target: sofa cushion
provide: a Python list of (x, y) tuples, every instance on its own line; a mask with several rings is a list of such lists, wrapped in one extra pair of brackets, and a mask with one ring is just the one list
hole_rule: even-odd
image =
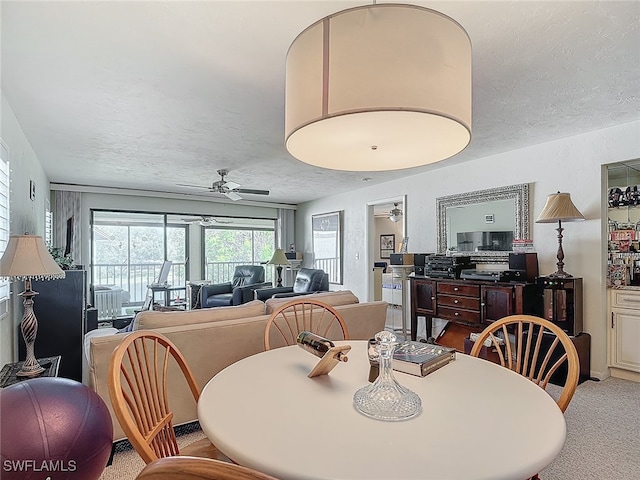
[(189, 325), (259, 316), (265, 314), (265, 303), (255, 300), (242, 305), (181, 311), (164, 312), (154, 311), (144, 311), (137, 314), (134, 320), (133, 330), (152, 329), (174, 326)]
[(298, 300), (309, 300), (314, 299), (328, 304), (332, 306), (355, 304), (359, 303), (359, 299), (349, 290), (344, 290), (340, 291), (323, 292), (301, 296), (284, 298), (271, 298), (265, 301), (265, 313), (269, 315), (281, 306), (287, 303)]

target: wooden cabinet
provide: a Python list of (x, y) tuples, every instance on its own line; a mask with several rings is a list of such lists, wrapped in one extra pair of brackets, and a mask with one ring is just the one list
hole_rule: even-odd
[(411, 339), (416, 339), (418, 317), (425, 317), (427, 338), (431, 337), (432, 328), (431, 324), (434, 317), (474, 327), (479, 331), (487, 324), (509, 315), (515, 314), (532, 313), (534, 308), (535, 294), (535, 284), (503, 283), (469, 280), (436, 279), (416, 276), (411, 278), (411, 295), (412, 301), (411, 324)]
[(612, 376), (640, 381), (640, 291), (612, 289), (609, 298), (610, 306), (608, 336), (609, 349), (608, 358)]
[[(436, 288), (437, 282), (431, 279), (416, 277), (410, 277), (411, 287), (411, 325), (410, 330), (412, 339), (416, 340), (417, 324), (418, 315), (430, 319), (435, 315), (436, 307)], [(427, 338), (431, 337), (431, 322), (427, 320)]]
[(436, 312), (436, 317), (448, 320), (456, 321), (462, 323), (481, 324), (480, 295), (480, 285), (457, 282), (437, 281)]
[(522, 286), (494, 286), (482, 285), (481, 290), (482, 314), (482, 323), (487, 324), (514, 313), (524, 313), (521, 307), (516, 310), (515, 305), (516, 293), (521, 300), (522, 296)]

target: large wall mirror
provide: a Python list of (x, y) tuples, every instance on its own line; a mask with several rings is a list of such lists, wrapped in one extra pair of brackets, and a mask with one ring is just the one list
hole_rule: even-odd
[(482, 256), (503, 256), (512, 250), (513, 239), (529, 239), (529, 184), (520, 184), (436, 198), (438, 235), (437, 242), (438, 252), (459, 255)]

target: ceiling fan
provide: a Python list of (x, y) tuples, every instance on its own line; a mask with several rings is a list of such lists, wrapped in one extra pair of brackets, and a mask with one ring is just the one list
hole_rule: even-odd
[(208, 189), (211, 193), (219, 193), (224, 195), (233, 201), (241, 200), (242, 198), (239, 193), (258, 195), (270, 195), (268, 190), (245, 189), (239, 188), (241, 185), (234, 182), (225, 181), (225, 177), (230, 173), (227, 169), (221, 169), (216, 171), (221, 177), (221, 179), (213, 182), (211, 186), (206, 186), (183, 184), (178, 184), (176, 185), (191, 187)]
[(228, 219), (203, 215), (198, 216), (194, 216), (193, 218), (182, 218), (181, 220), (186, 223), (192, 224), (194, 223), (198, 223), (203, 226), (206, 226), (218, 224), (229, 224), (233, 223), (233, 219)]

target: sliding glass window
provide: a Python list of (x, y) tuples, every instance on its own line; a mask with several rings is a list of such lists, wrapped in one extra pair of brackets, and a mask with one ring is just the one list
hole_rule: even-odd
[[(264, 265), (271, 257), (275, 248), (275, 220), (245, 219), (229, 219), (229, 225), (222, 225), (204, 226), (204, 265), (205, 279), (217, 283), (228, 282), (232, 280), (236, 265)], [(272, 281), (273, 275), (272, 269), (266, 268), (266, 281)]]
[(173, 286), (185, 286), (187, 276), (186, 267), (188, 236), (188, 225), (169, 223), (165, 214), (138, 213), (114, 211), (92, 211), (92, 281), (94, 293), (99, 292), (96, 296), (95, 303), (105, 303), (97, 306), (99, 318), (111, 317), (115, 308), (122, 308), (120, 314), (124, 315), (134, 308), (127, 308), (142, 304), (147, 294), (147, 286), (155, 282), (165, 259), (173, 262), (167, 282)]

